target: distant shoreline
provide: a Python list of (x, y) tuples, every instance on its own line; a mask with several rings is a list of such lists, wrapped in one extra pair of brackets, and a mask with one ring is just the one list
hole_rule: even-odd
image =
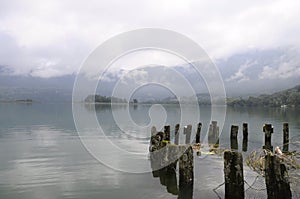
[(0, 103), (17, 103), (22, 104), (20, 103), (25, 104), (30, 104), (35, 103), (38, 101), (34, 101), (30, 99), (25, 99), (27, 100), (0, 100)]

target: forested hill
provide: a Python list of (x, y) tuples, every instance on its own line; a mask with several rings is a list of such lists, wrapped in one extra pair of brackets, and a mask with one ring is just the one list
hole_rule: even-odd
[(86, 96), (85, 103), (127, 103), (126, 99), (122, 99), (114, 97), (109, 97), (98, 95), (89, 95), (87, 98)]
[(258, 97), (250, 97), (247, 99), (228, 99), (227, 104), (227, 105), (234, 106), (268, 106), (272, 107), (291, 106), (296, 106), (300, 107), (300, 85), (296, 86), (296, 87), (278, 92), (275, 93), (270, 95), (261, 95)]

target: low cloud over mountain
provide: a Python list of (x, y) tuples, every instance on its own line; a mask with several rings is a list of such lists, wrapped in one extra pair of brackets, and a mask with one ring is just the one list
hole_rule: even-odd
[[(222, 59), (215, 61), (222, 77), (225, 87), (228, 96), (243, 96), (264, 94), (290, 88), (300, 83), (300, 60), (298, 50), (290, 48), (278, 49), (259, 51), (252, 51), (245, 53), (232, 56), (227, 59)], [(175, 78), (174, 74), (177, 73), (190, 83), (196, 93), (208, 93), (205, 81), (193, 68), (192, 64), (182, 64), (170, 67), (158, 66), (145, 66), (138, 69), (124, 70), (124, 69), (109, 71), (105, 74), (98, 88), (97, 92), (103, 95), (111, 95), (116, 83), (122, 83), (124, 88), (132, 86), (138, 87), (143, 86), (134, 92), (134, 96), (142, 100), (151, 99), (160, 99), (168, 97), (172, 95), (172, 91), (168, 89), (168, 85), (177, 87), (184, 94), (185, 89), (182, 82)], [(71, 96), (72, 88), (76, 75), (66, 75), (58, 77), (43, 78), (30, 75), (14, 75), (9, 68), (2, 66), (0, 69), (0, 84), (2, 90), (10, 90), (22, 88), (31, 89), (32, 93), (45, 92), (45, 89), (52, 90), (63, 90), (69, 94), (64, 96)], [(143, 85), (144, 81), (153, 79), (165, 83), (165, 87), (158, 85)], [(5, 93), (3, 91), (0, 98), (6, 98)], [(12, 90), (9, 96), (13, 97)]]

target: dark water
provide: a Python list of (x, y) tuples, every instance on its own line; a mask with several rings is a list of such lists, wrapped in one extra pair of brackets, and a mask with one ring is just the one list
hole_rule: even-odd
[[(0, 103), (0, 198), (105, 198), (123, 198), (127, 199), (160, 198), (177, 198), (177, 196), (168, 192), (165, 186), (161, 185), (160, 179), (153, 177), (151, 172), (135, 174), (113, 169), (95, 159), (84, 147), (78, 136), (73, 119), (71, 104), (46, 104), (42, 103), (26, 104), (20, 104)], [(264, 123), (272, 123), (274, 127), (274, 132), (272, 140), (274, 146), (282, 145), (282, 122), (289, 122), (290, 128), (290, 137), (300, 136), (300, 124), (299, 109), (261, 108), (250, 109), (234, 108), (227, 108), (225, 121), (220, 140), (221, 147), (229, 147), (229, 130), (232, 123), (240, 126), (244, 122), (249, 122), (249, 142), (248, 151), (260, 149), (263, 144), (263, 138), (262, 127)], [(147, 153), (150, 131), (140, 132), (126, 124), (126, 117), (123, 126), (134, 134), (124, 134), (115, 123), (110, 106), (102, 105), (96, 107), (96, 115), (103, 130), (112, 143), (119, 145), (126, 150), (138, 153), (143, 159), (144, 163), (148, 161)], [(223, 183), (223, 162), (221, 156), (211, 156), (195, 157), (195, 178), (193, 194), (195, 198), (218, 198), (212, 189)], [(114, 164), (121, 167), (125, 165), (134, 167), (139, 164), (147, 170), (149, 166), (135, 161), (129, 161), (125, 155), (110, 153), (103, 140), (97, 147), (103, 151), (107, 151), (106, 155), (109, 160), (113, 160)], [(139, 105), (137, 106), (130, 106), (129, 111), (134, 122), (138, 125), (146, 126), (150, 121), (149, 111), (150, 105)], [(165, 105), (166, 122), (171, 125), (171, 131), (176, 123), (180, 121), (180, 108), (176, 105)], [(200, 112), (203, 125), (201, 137), (202, 142), (206, 140), (206, 133), (211, 119), (217, 119), (211, 117), (210, 107), (201, 107)], [(94, 114), (93, 108), (78, 104), (80, 110), (87, 120), (89, 116)], [(183, 118), (183, 125), (191, 123), (194, 129), (197, 122), (191, 113), (191, 117)], [(246, 168), (245, 175), (249, 182), (253, 180), (255, 174)], [(120, 115), (127, 111), (126, 106), (114, 107), (116, 113)], [(194, 107), (182, 107), (187, 112), (194, 112)], [(223, 198), (224, 186), (217, 190)], [(87, 129), (86, 131), (95, 134), (95, 129)], [(86, 139), (94, 140), (96, 138), (87, 136)], [(255, 198), (265, 197), (264, 193)], [(292, 149), (297, 149), (295, 145), (290, 145)], [(160, 114), (151, 117), (160, 118)], [(183, 137), (179, 137), (183, 143)], [(96, 139), (102, 140), (101, 136)]]

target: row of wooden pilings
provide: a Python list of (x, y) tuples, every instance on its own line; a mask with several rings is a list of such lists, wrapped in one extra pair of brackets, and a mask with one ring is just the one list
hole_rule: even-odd
[[(153, 171), (153, 176), (157, 177), (161, 175), (169, 175), (175, 172), (177, 163), (179, 160), (179, 191), (177, 188), (176, 174), (174, 180), (171, 182), (164, 182), (169, 184), (170, 193), (178, 194), (178, 198), (192, 198), (193, 193), (194, 171), (193, 144), (190, 144), (192, 125), (185, 126), (183, 132), (186, 136), (185, 145), (179, 145), (179, 131), (180, 127), (178, 123), (175, 127), (175, 135), (174, 144), (170, 144), (170, 126), (164, 126), (164, 132), (157, 132), (155, 127), (152, 127), (151, 132), (151, 138), (149, 151), (151, 152), (150, 156), (151, 164)], [(262, 147), (266, 150), (265, 161), (265, 179), (267, 190), (268, 199), (290, 199), (292, 196), (289, 183), (286, 177), (288, 171), (278, 155), (273, 154), (273, 147), (271, 143), (271, 137), (273, 133), (273, 128), (271, 124), (266, 124), (262, 127), (265, 134), (265, 145)], [(239, 126), (233, 125), (232, 124), (230, 134), (230, 144), (231, 150), (225, 150), (224, 155), (224, 168), (225, 190), (225, 199), (235, 198), (240, 199), (245, 199), (243, 165), (243, 157), (242, 153), (238, 152), (238, 134)], [(216, 121), (213, 121), (209, 128), (208, 137), (208, 143), (214, 147), (219, 147), (219, 128)], [(283, 123), (283, 153), (288, 152), (289, 134), (289, 130), (288, 123)], [(248, 140), (248, 124), (243, 122), (243, 145), (242, 150), (247, 152)], [(200, 146), (200, 139), (202, 124), (198, 123), (197, 127), (195, 144)]]

